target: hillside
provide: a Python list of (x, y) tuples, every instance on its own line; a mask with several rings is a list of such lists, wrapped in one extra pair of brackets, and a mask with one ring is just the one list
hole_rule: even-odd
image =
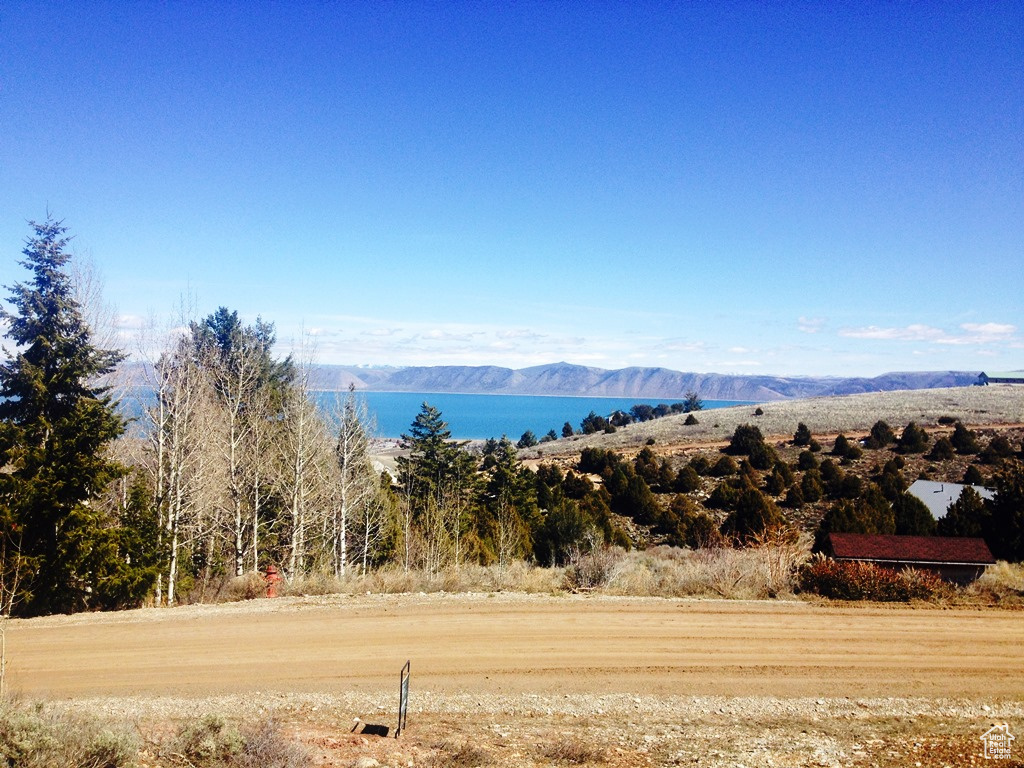
[(585, 447), (598, 447), (622, 450), (642, 446), (652, 440), (659, 446), (726, 442), (739, 424), (755, 424), (766, 437), (790, 438), (801, 421), (816, 435), (865, 432), (879, 419), (901, 426), (912, 420), (923, 426), (935, 426), (940, 417), (953, 417), (971, 426), (1024, 424), (1024, 386), (992, 385), (906, 391), (878, 392), (843, 396), (810, 398), (768, 403), (761, 406), (762, 415), (755, 415), (755, 406), (740, 406), (697, 412), (698, 425), (685, 425), (685, 415), (673, 415), (620, 428), (613, 434), (602, 433), (557, 440), (526, 450), (523, 455), (533, 457), (577, 454)]
[(764, 402), (789, 399), (871, 392), (968, 386), (977, 380), (978, 372), (941, 371), (889, 373), (870, 378), (745, 376), (741, 375), (689, 373), (660, 368), (635, 367), (613, 370), (562, 363), (518, 369), (490, 366), (440, 366), (393, 368), (366, 368), (350, 366), (319, 365), (314, 368), (312, 384), (315, 389), (345, 389), (351, 384), (360, 390), (384, 391), (593, 396), (682, 399), (687, 392), (697, 392), (704, 399)]
[[(703, 399), (759, 402), (862, 393), (970, 386), (977, 381), (979, 372), (947, 371), (887, 373), (876, 377), (784, 377), (682, 372), (662, 368), (636, 367), (612, 370), (576, 365), (565, 362), (519, 369), (485, 366), (370, 367), (317, 364), (310, 369), (310, 388), (319, 391), (345, 391), (351, 386), (361, 391), (460, 393), (612, 397), (662, 398), (668, 401), (682, 400), (688, 392), (697, 392)], [(119, 369), (117, 376), (121, 385), (144, 386), (154, 379), (146, 363), (127, 363)]]

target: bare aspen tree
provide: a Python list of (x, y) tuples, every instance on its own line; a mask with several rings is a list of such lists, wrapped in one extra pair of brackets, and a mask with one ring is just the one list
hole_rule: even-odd
[(83, 320), (90, 329), (94, 343), (105, 349), (121, 349), (124, 345), (118, 331), (118, 314), (116, 308), (104, 299), (104, 282), (102, 274), (90, 254), (74, 253), (69, 263), (69, 271), (74, 299), (79, 305)]
[(412, 496), (407, 486), (399, 498), (398, 511), (402, 556), (403, 572), (409, 572), (412, 566), (412, 556), (414, 548), (413, 538), (414, 534), (413, 520), (415, 511)]
[(156, 460), (154, 469), (155, 497), (168, 555), (166, 577), (166, 604), (174, 604), (181, 548), (203, 534), (210, 535), (215, 526), (204, 511), (208, 507), (217, 472), (214, 466), (217, 456), (212, 451), (217, 425), (214, 416), (213, 396), (206, 378), (194, 355), (194, 348), (190, 337), (179, 335), (154, 368), (157, 400), (149, 409), (154, 426), (151, 440)]
[(225, 466), (228, 493), (225, 499), (229, 535), (232, 542), (234, 573), (238, 577), (244, 573), (245, 537), (248, 518), (246, 513), (247, 483), (247, 450), (250, 445), (253, 422), (250, 405), (260, 382), (263, 351), (246, 333), (232, 329), (227, 345), (223, 346), (199, 341), (200, 364), (209, 376), (219, 404), (218, 410), (223, 426), (221, 451)]
[(379, 517), (367, 508), (373, 505), (378, 486), (369, 458), (369, 439), (366, 426), (367, 419), (365, 405), (356, 400), (354, 388), (350, 388), (337, 416), (338, 434), (335, 450), (338, 471), (337, 504), (331, 519), (331, 545), (334, 575), (340, 578), (345, 578), (348, 561), (349, 520), (358, 515), (362, 522), (363, 545), (362, 549), (363, 571), (368, 555), (369, 539), (377, 537), (380, 528)]
[(376, 559), (379, 547), (387, 541), (398, 506), (392, 495), (379, 488), (360, 505), (353, 519), (352, 532), (354, 541), (358, 547), (360, 574), (366, 575), (371, 559)]
[(518, 558), (523, 548), (524, 531), (521, 519), (515, 507), (504, 493), (497, 503), (496, 524), (496, 545), (499, 567), (504, 568)]
[[(280, 362), (273, 359), (272, 350), (275, 340), (273, 325), (258, 319), (253, 326), (242, 325), (237, 313), (222, 307), (202, 321), (192, 323), (190, 327), (197, 356), (215, 391), (221, 430), (220, 450), (223, 460), (226, 492), (223, 497), (224, 525), (233, 574), (238, 577), (244, 573), (246, 557), (252, 543), (254, 494), (252, 493), (254, 432), (265, 422), (281, 417), (280, 404), (294, 372), (290, 358)], [(259, 509), (256, 513), (256, 547), (259, 543)], [(261, 407), (266, 402), (274, 403), (269, 411)], [(258, 550), (251, 562), (258, 563)], [(262, 506), (262, 491), (257, 503)], [(260, 437), (260, 452), (264, 445)]]
[(250, 407), (251, 427), (249, 433), (247, 481), (249, 487), (250, 509), (249, 531), (250, 539), (250, 552), (253, 572), (259, 571), (262, 518), (269, 495), (267, 489), (274, 481), (273, 443), (278, 426), (273, 419), (275, 409), (270, 401), (270, 392), (265, 388), (260, 388), (254, 393)]
[(336, 473), (326, 427), (310, 397), (308, 386), (309, 366), (305, 364), (299, 367), (298, 375), (285, 394), (282, 423), (282, 437), (279, 442), (281, 471), (279, 486), (282, 495), (287, 502), (290, 518), (290, 535), (287, 570), (291, 576), (304, 573), (312, 543), (307, 538), (310, 531), (322, 530), (327, 511), (331, 506), (331, 498), (336, 490)]

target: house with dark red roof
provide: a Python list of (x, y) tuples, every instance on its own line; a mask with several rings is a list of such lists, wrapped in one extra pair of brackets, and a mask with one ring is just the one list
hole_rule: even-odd
[(827, 538), (824, 554), (838, 560), (869, 562), (878, 566), (898, 570), (910, 567), (933, 572), (945, 580), (960, 584), (966, 584), (978, 578), (987, 566), (996, 562), (983, 538), (975, 538), (839, 533), (830, 533)]

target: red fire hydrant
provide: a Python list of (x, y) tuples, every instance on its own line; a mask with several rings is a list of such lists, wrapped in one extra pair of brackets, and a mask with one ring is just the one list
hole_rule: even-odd
[(269, 598), (274, 598), (278, 596), (277, 591), (277, 584), (283, 581), (277, 567), (273, 564), (269, 564), (266, 569), (265, 578), (267, 585), (267, 591), (266, 596)]

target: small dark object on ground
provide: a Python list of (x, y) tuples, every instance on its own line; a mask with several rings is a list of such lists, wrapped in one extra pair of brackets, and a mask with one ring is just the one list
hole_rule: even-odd
[(387, 737), (390, 731), (390, 727), (386, 725), (363, 723), (360, 721), (353, 726), (352, 732), (356, 732), (356, 729), (362, 724), (362, 729), (358, 732), (362, 735), (370, 735), (383, 737)]

